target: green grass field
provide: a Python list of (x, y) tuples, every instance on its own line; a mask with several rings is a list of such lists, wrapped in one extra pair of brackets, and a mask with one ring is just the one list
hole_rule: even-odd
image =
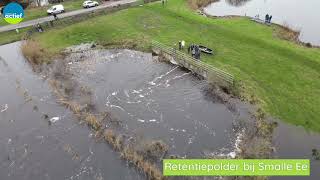
[(19, 34), (16, 33), (16, 31), (2, 32), (0, 34), (0, 45), (9, 43), (21, 40), (23, 36), (29, 29), (30, 28), (23, 28), (25, 29), (21, 29)]
[[(27, 21), (29, 20), (36, 19), (38, 18), (47, 16), (47, 9), (53, 5), (49, 5), (48, 7), (43, 7), (27, 8), (25, 11), (25, 17), (23, 21)], [(79, 9), (82, 9), (82, 4), (84, 0), (71, 0), (60, 3), (64, 5), (65, 11), (71, 11)], [(0, 26), (8, 25), (8, 23), (2, 18), (0, 18)]]
[(148, 49), (152, 39), (168, 45), (176, 44), (180, 40), (185, 40), (187, 44), (192, 43), (199, 43), (212, 48), (216, 51), (216, 56), (202, 56), (203, 61), (234, 74), (237, 79), (244, 87), (240, 97), (257, 104), (272, 116), (293, 124), (303, 126), (307, 129), (320, 132), (320, 50), (315, 48), (306, 48), (291, 42), (279, 39), (275, 33), (276, 26), (270, 27), (255, 23), (245, 18), (219, 19), (212, 19), (200, 16), (188, 8), (185, 0), (171, 0), (166, 7), (162, 7), (160, 2), (150, 4), (139, 7), (124, 10), (105, 16), (98, 17), (62, 28), (54, 29), (46, 33), (39, 34), (34, 37), (49, 53), (57, 53), (66, 47), (84, 42), (94, 41), (104, 44), (134, 43), (138, 49)]

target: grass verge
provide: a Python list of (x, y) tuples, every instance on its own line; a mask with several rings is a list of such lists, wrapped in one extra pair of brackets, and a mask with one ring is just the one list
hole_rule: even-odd
[(23, 30), (22, 28), (18, 34), (16, 31), (1, 32), (0, 35), (0, 45), (6, 44), (21, 40), (25, 35), (29, 28), (24, 28)]

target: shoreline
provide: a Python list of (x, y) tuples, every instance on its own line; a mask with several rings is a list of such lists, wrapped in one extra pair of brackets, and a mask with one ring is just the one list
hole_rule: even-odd
[[(277, 29), (273, 29), (274, 33), (279, 37), (277, 38), (283, 39), (288, 41), (293, 42), (304, 47), (311, 48), (320, 48), (320, 45), (315, 45), (308, 42), (304, 42), (300, 40), (299, 35), (300, 37), (300, 32), (289, 27), (284, 26), (284, 25), (272, 22), (270, 25), (270, 27), (280, 28), (281, 31), (285, 32), (285, 34), (280, 33), (282, 32), (277, 32)], [(218, 2), (218, 0), (212, 0), (214, 1), (210, 3), (200, 7), (198, 10), (199, 12), (209, 18), (216, 19), (223, 19), (242, 18), (246, 18), (249, 20), (255, 19), (253, 18), (255, 17), (237, 15), (233, 15), (219, 16), (210, 14), (204, 10), (207, 7), (211, 4)], [(286, 35), (292, 36), (290, 38), (286, 37)], [(258, 24), (265, 25), (267, 24), (265, 24), (260, 23)], [(257, 21), (252, 23), (258, 23)], [(264, 19), (259, 19), (262, 20)]]
[[(254, 129), (250, 129), (250, 126), (248, 126), (250, 131), (252, 131), (250, 135), (251, 135), (252, 140), (257, 140), (253, 138), (255, 138), (257, 134), (267, 138), (271, 138), (268, 136), (270, 132), (273, 137), (273, 133), (269, 131), (273, 129), (271, 128), (277, 124), (272, 124), (273, 119), (269, 122), (264, 111), (265, 110), (260, 109), (259, 105), (264, 105), (263, 102), (257, 100), (257, 101), (252, 100), (253, 103), (251, 103), (251, 100), (249, 96), (244, 98), (244, 101), (249, 103), (256, 107), (258, 109), (252, 110), (254, 111), (252, 115), (254, 118), (255, 116), (255, 121), (251, 121), (258, 127), (262, 129), (256, 132), (255, 131)], [(122, 41), (118, 40), (119, 44), (114, 45), (117, 47), (118, 45), (119, 47), (124, 46), (128, 46), (133, 49), (136, 47), (138, 49), (144, 46), (136, 46), (137, 42), (132, 40), (126, 43), (126, 41)], [(109, 142), (114, 143), (118, 136), (113, 134), (112, 132), (109, 132), (105, 134), (105, 136), (106, 140), (111, 141)], [(258, 92), (252, 91), (254, 92), (248, 92), (249, 94), (250, 95), (268, 99), (268, 94), (263, 94)], [(110, 45), (110, 41), (104, 42), (104, 44), (102, 40), (102, 42), (98, 42), (106, 48), (108, 48), (108, 46), (112, 46), (112, 42)], [(94, 121), (94, 117), (90, 115), (89, 117), (89, 114), (87, 120), (91, 125), (91, 123), (95, 124)], [(151, 25), (155, 26), (157, 25), (153, 24), (150, 20), (145, 22), (151, 22), (150, 24), (151, 24), (150, 26), (146, 26), (144, 27), (146, 30), (148, 27), (151, 32), (153, 27)], [(246, 76), (240, 76), (238, 73), (239, 80), (244, 81), (245, 81)], [(234, 60), (226, 53), (222, 55), (226, 57), (226, 61), (227, 60), (229, 59)], [(140, 43), (144, 43), (146, 48), (149, 42), (143, 39), (144, 40)], [(248, 85), (245, 90), (251, 91), (250, 90), (250, 85), (253, 85), (252, 84), (243, 84)], [(248, 140), (244, 140), (244, 143), (249, 143), (248, 144), (249, 147), (251, 144), (249, 141), (250, 139)], [(263, 83), (259, 79), (255, 82), (253, 78), (253, 82), (257, 83), (258, 82)], [(237, 100), (238, 99), (242, 101), (242, 97), (237, 96)], [(227, 36), (231, 34), (220, 34), (225, 35), (222, 37), (229, 37)], [(257, 86), (253, 88), (262, 88), (266, 86), (260, 86), (262, 87)], [(245, 144), (240, 147), (246, 148), (247, 146), (246, 144)], [(270, 80), (268, 79), (263, 79), (264, 77), (262, 76), (258, 78), (261, 78), (263, 80)], [(245, 157), (251, 158), (251, 156), (242, 155)], [(244, 67), (243, 69), (243, 73), (246, 73)], [(273, 82), (277, 83), (277, 82), (273, 80), (269, 82)], [(283, 48), (285, 51), (286, 49), (281, 46), (278, 47)], [(270, 68), (274, 68), (274, 66), (269, 66)], [(222, 51), (222, 49), (220, 49), (221, 51), (217, 53), (219, 53), (223, 52)], [(96, 127), (100, 126), (97, 124), (98, 125), (93, 125)], [(215, 57), (211, 59), (215, 60), (214, 61), (216, 60)], [(300, 92), (296, 89), (293, 90), (295, 91)], [(279, 106), (282, 104), (277, 102)], [(239, 48), (239, 45), (234, 48)], [(297, 49), (302, 48), (297, 46)], [(230, 71), (234, 73), (237, 71)], [(215, 40), (220, 40), (221, 43), (221, 39), (217, 39)], [(68, 39), (67, 35), (65, 39)], [(161, 40), (165, 41), (165, 38)], [(210, 45), (212, 46), (216, 48), (214, 45)], [(216, 57), (222, 57), (219, 55)], [(244, 56), (244, 53), (240, 55)], [(243, 58), (242, 60), (248, 60)], [(307, 81), (304, 79), (299, 79), (302, 80)], [(251, 99), (255, 99), (257, 97), (255, 97)], [(66, 104), (71, 107), (72, 103), (71, 105)], [(307, 110), (312, 110), (312, 108), (311, 108)], [(285, 119), (289, 121), (291, 119)], [(284, 122), (284, 119), (280, 121)], [(80, 39), (78, 40), (84, 40), (82, 39), (78, 38)], [(255, 46), (251, 46), (250, 48), (251, 48)], [(284, 55), (282, 54), (278, 53), (280, 54), (278, 55)], [(290, 52), (294, 52), (292, 51), (287, 51)], [(287, 65), (285, 64), (280, 64), (283, 65)], [(270, 89), (273, 90), (277, 90), (275, 89)], [(245, 98), (249, 98), (250, 99), (245, 99)], [(147, 40), (149, 40), (148, 38), (147, 36)], [(199, 41), (201, 40), (199, 37)], [(167, 41), (168, 45), (169, 41)], [(232, 70), (231, 68), (228, 70)], [(268, 112), (268, 114), (272, 114), (270, 113)], [(248, 152), (247, 153), (251, 153), (252, 152)], [(129, 153), (129, 155), (131, 154), (133, 153)], [(154, 38), (153, 36), (150, 37)], [(105, 39), (109, 40), (108, 38)], [(210, 44), (209, 42), (206, 43)], [(283, 94), (279, 94), (282, 95), (283, 97)], [(246, 153), (246, 152), (245, 150), (244, 153)], [(214, 38), (211, 39), (214, 40)], [(284, 60), (286, 60), (285, 57)], [(238, 86), (240, 86), (239, 83)], [(264, 123), (267, 122), (267, 124)], [(117, 146), (114, 147), (117, 148)], [(204, 24), (199, 24), (202, 25)], [(140, 30), (142, 29), (137, 29)], [(301, 56), (304, 57), (306, 56)], [(314, 67), (315, 68), (318, 66)], [(255, 84), (253, 83), (254, 86)], [(271, 109), (266, 109), (269, 110)], [(284, 109), (279, 109), (282, 110)]]
[[(74, 53), (84, 53), (100, 48), (107, 49), (98, 45), (84, 44), (84, 48), (79, 51), (67, 51), (68, 47), (65, 52), (65, 57), (56, 61), (51, 64), (32, 64), (29, 59), (29, 63), (33, 66), (40, 68), (40, 74), (42, 73), (47, 74), (48, 77), (55, 77), (54, 79), (49, 79), (49, 83), (54, 95), (58, 98), (57, 102), (69, 109), (70, 109), (80, 122), (86, 123), (91, 130), (98, 138), (102, 137), (115, 151), (120, 153), (122, 158), (132, 164), (134, 168), (139, 169), (146, 173), (149, 178), (156, 179), (167, 179), (161, 175), (159, 167), (154, 163), (148, 159), (144, 159), (140, 153), (135, 149), (133, 144), (128, 143), (127, 137), (123, 134), (127, 134), (110, 127), (104, 129), (104, 123), (107, 121), (112, 121), (113, 116), (108, 112), (95, 112), (94, 106), (90, 100), (85, 106), (75, 100), (64, 92), (77, 91), (77, 89), (68, 87), (68, 81), (75, 81), (71, 84), (78, 84), (78, 82), (72, 78), (72, 73), (65, 69), (67, 61), (66, 60), (68, 56)], [(230, 157), (235, 158), (270, 158), (271, 157), (273, 147), (271, 145), (273, 126), (273, 124), (257, 117), (255, 107), (250, 106), (248, 110), (251, 117), (240, 122), (239, 122), (238, 134), (237, 132), (233, 151), (226, 155), (226, 158)], [(218, 99), (218, 102), (229, 108), (231, 108), (242, 102), (239, 98), (226, 93), (217, 86), (209, 86), (206, 93), (209, 97), (214, 97), (214, 99)], [(161, 154), (166, 154), (169, 148), (161, 139), (157, 139), (150, 142), (150, 148), (158, 148)], [(89, 88), (85, 95), (90, 95), (91, 93)], [(171, 158), (172, 155), (168, 154), (167, 158)], [(201, 158), (214, 158), (209, 156)], [(57, 73), (61, 75), (56, 78)], [(260, 141), (262, 143), (255, 144)], [(116, 121), (122, 121), (120, 119)]]

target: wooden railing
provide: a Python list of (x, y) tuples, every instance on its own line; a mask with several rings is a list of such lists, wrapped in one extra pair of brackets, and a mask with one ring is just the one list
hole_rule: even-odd
[(226, 72), (215, 67), (202, 62), (201, 61), (196, 59), (191, 56), (180, 51), (174, 48), (167, 46), (156, 41), (152, 41), (152, 49), (157, 52), (161, 54), (166, 54), (170, 56), (175, 62), (181, 66), (182, 66), (197, 74), (202, 76), (210, 82), (219, 83), (221, 83), (219, 85), (225, 86), (232, 87), (234, 82), (234, 76), (229, 73)]

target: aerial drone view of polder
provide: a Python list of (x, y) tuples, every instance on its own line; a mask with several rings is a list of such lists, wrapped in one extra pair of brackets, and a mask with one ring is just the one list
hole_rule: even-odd
[(283, 180), (320, 180), (320, 26), (318, 9), (320, 1), (278, 0), (99, 0), (1, 0), (0, 5), (1, 13), (0, 28), (0, 180), (110, 180), (170, 179)]

